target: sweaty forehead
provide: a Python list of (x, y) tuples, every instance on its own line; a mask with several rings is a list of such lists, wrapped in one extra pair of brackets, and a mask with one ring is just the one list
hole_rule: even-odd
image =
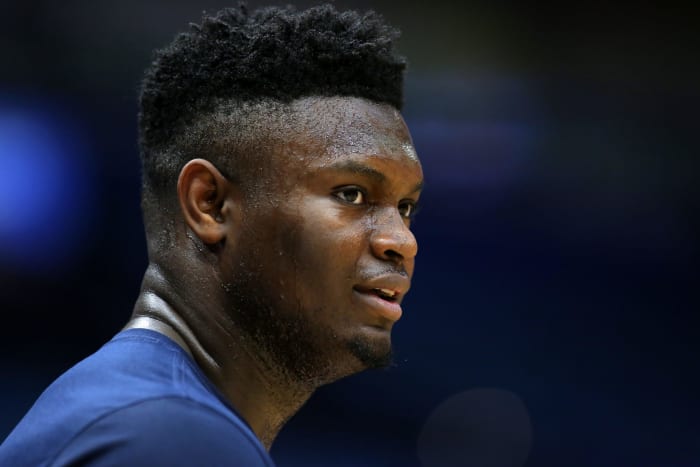
[(328, 161), (354, 154), (381, 156), (402, 159), (413, 162), (418, 162), (408, 129), (398, 110), (387, 104), (374, 103), (365, 99), (352, 97), (307, 97), (294, 101), (290, 106), (290, 116), (293, 120), (292, 133), (288, 135), (288, 143), (299, 149), (308, 156), (319, 156)]

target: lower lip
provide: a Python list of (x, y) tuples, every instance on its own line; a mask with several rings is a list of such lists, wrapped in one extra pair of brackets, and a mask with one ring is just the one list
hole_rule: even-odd
[(355, 294), (357, 294), (364, 303), (368, 304), (371, 308), (377, 312), (379, 316), (392, 321), (397, 321), (401, 318), (402, 312), (402, 308), (398, 303), (385, 300), (374, 294), (361, 292), (354, 290)]

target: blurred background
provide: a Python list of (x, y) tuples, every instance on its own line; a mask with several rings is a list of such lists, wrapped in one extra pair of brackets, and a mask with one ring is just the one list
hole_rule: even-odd
[[(481, 465), (574, 466), (700, 466), (700, 325), (698, 296), (700, 65), (697, 12), (667, 3), (662, 7), (583, 2), (553, 5), (480, 1), (336, 1), (338, 8), (374, 8), (404, 32), (398, 49), (409, 58), (405, 114), (428, 180), (415, 226), (420, 248), (413, 288), (405, 302), (404, 317), (395, 328), (396, 365), (388, 369), (361, 374), (321, 389), (283, 431), (271, 453), (280, 466), (408, 466), (467, 465), (468, 456), (481, 456)], [(0, 3), (0, 440), (4, 438), (52, 379), (101, 346), (127, 322), (147, 262), (139, 204), (140, 181), (136, 121), (138, 84), (154, 48), (163, 46), (205, 11), (211, 12), (232, 4), (216, 0), (26, 1)]]

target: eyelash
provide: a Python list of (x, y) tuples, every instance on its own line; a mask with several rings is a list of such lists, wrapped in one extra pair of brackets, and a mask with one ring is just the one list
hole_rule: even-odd
[[(367, 196), (364, 190), (358, 187), (354, 187), (343, 187), (333, 192), (333, 195), (342, 202), (352, 205), (358, 206), (365, 204)], [(400, 213), (403, 218), (409, 220), (413, 219), (419, 210), (419, 206), (417, 202), (410, 200), (402, 200), (399, 204), (398, 208)], [(350, 201), (343, 196), (349, 193), (356, 193), (358, 194), (357, 198), (361, 199), (361, 202)], [(401, 213), (402, 204), (408, 206), (408, 214)]]
[(410, 208), (409, 212), (406, 216), (406, 214), (401, 214), (403, 218), (410, 220), (414, 219), (416, 215), (419, 211), (419, 205), (417, 202), (410, 200), (403, 200), (399, 205), (399, 209), (401, 205), (401, 204), (406, 203)]
[[(336, 190), (333, 194), (339, 199), (344, 202), (349, 204), (356, 205), (364, 204), (365, 200), (366, 200), (366, 196), (365, 192), (361, 189), (357, 187), (343, 187), (343, 188)], [(345, 199), (343, 195), (350, 193), (354, 193), (354, 192), (358, 193), (360, 198), (362, 199), (362, 203), (356, 203), (352, 201)]]

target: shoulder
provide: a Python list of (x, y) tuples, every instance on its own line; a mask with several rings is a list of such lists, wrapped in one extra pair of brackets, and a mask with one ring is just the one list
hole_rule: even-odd
[(233, 419), (204, 404), (178, 397), (169, 397), (142, 401), (117, 410), (98, 419), (77, 435), (58, 456), (53, 465), (173, 465), (223, 465), (274, 466), (270, 457), (248, 427), (240, 420)]

